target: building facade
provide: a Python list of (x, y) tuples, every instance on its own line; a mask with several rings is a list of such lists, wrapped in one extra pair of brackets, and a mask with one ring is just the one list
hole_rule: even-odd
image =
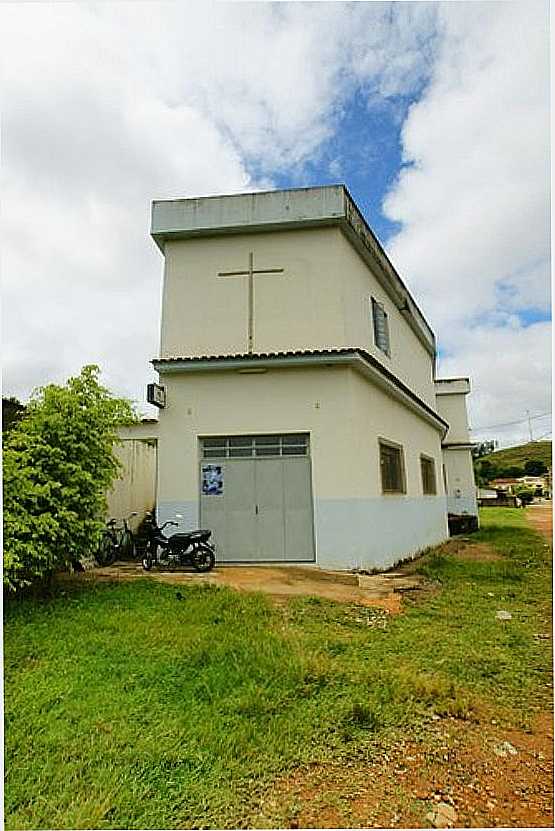
[[(158, 423), (157, 510), (160, 521), (178, 518), (182, 529), (200, 526), (212, 528), (220, 563), (312, 563), (327, 569), (382, 569), (448, 537), (443, 443), (450, 432), (458, 440), (461, 426), (451, 428), (451, 399), (445, 410), (435, 377), (436, 338), (343, 185), (316, 188), (157, 202), (153, 203), (152, 236), (165, 257), (160, 354), (153, 362), (166, 396)], [(465, 500), (470, 483), (467, 465), (458, 477), (465, 509), (477, 510)], [(450, 397), (458, 401), (457, 417), (467, 430), (464, 396), (454, 391)]]

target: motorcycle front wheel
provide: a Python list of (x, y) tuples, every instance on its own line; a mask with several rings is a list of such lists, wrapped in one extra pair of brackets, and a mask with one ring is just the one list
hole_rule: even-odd
[(192, 563), (195, 571), (202, 573), (208, 572), (214, 568), (215, 562), (215, 558), (214, 553), (211, 548), (205, 545), (201, 545), (191, 554)]

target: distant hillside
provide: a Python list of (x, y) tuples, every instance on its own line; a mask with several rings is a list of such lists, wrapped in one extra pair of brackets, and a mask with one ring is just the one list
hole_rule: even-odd
[(523, 467), (526, 461), (533, 460), (543, 461), (546, 466), (551, 466), (552, 460), (552, 441), (538, 441), (500, 450), (486, 456), (482, 457), (481, 462), (487, 460), (499, 468), (505, 468), (513, 466)]

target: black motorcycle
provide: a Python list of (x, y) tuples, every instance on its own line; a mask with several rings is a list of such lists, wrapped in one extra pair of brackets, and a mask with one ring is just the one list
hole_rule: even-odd
[(146, 552), (142, 560), (143, 568), (148, 571), (154, 566), (171, 567), (191, 565), (195, 571), (203, 573), (212, 570), (215, 564), (215, 545), (209, 541), (212, 532), (208, 530), (199, 530), (176, 533), (169, 537), (165, 536), (162, 532), (168, 526), (178, 526), (179, 522), (169, 521), (158, 527), (155, 518), (151, 515), (147, 515), (147, 526), (148, 540)]

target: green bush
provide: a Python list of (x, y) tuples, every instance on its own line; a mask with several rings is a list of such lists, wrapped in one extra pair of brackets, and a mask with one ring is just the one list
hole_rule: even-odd
[(528, 504), (532, 502), (535, 495), (535, 488), (524, 484), (516, 487), (515, 492), (516, 496), (518, 496), (524, 505)]
[(136, 420), (129, 401), (115, 397), (98, 383), (99, 367), (85, 366), (78, 377), (70, 378), (64, 386), (51, 384), (35, 392), (24, 414), (6, 437), (3, 453), (4, 542), (4, 587), (15, 591), (51, 574), (54, 569), (66, 567), (96, 547), (105, 516), (105, 495), (120, 467), (113, 452), (118, 426)]

